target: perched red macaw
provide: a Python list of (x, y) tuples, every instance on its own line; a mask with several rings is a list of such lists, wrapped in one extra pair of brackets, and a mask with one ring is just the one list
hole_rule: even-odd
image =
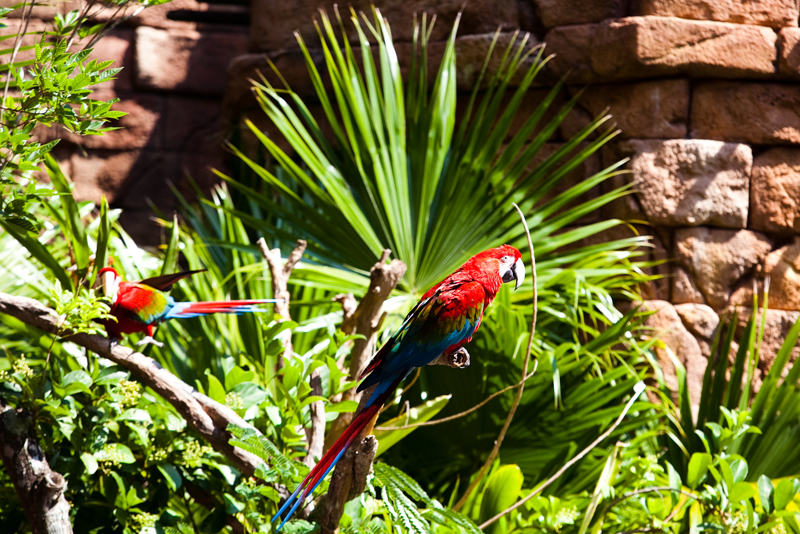
[(443, 354), (453, 354), (463, 350), (462, 345), (470, 341), (479, 327), (485, 310), (492, 302), (503, 283), (515, 281), (518, 289), (524, 279), (525, 271), (520, 252), (512, 246), (504, 245), (477, 254), (444, 280), (429, 290), (407, 316), (400, 328), (375, 355), (360, 377), (365, 378), (358, 388), (358, 392), (375, 386), (366, 403), (359, 411), (341, 436), (320, 460), (272, 519), (274, 521), (291, 506), (278, 531), (333, 468), (356, 438), (373, 425), (382, 406), (394, 394), (399, 384), (413, 369), (427, 365)]
[(246, 300), (203, 302), (175, 302), (173, 298), (163, 292), (169, 290), (173, 284), (182, 279), (203, 271), (189, 271), (151, 278), (136, 282), (125, 282), (114, 268), (108, 267), (100, 270), (98, 274), (102, 279), (104, 294), (111, 298), (111, 313), (118, 321), (102, 321), (107, 333), (112, 340), (121, 338), (122, 334), (146, 332), (147, 336), (136, 344), (140, 345), (151, 343), (161, 347), (163, 344), (152, 339), (155, 329), (161, 322), (171, 319), (196, 317), (216, 313), (247, 313), (265, 311), (256, 306), (260, 304), (275, 302), (275, 299), (261, 300)]

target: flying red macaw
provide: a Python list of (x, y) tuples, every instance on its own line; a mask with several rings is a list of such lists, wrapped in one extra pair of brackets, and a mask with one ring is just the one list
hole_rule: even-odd
[(100, 270), (98, 274), (102, 278), (104, 294), (111, 298), (111, 314), (118, 320), (115, 322), (110, 320), (102, 322), (110, 339), (121, 339), (122, 334), (146, 332), (147, 336), (136, 344), (140, 345), (151, 343), (160, 347), (164, 345), (152, 339), (155, 329), (161, 322), (171, 319), (191, 318), (216, 313), (251, 313), (265, 310), (255, 307), (260, 304), (275, 302), (275, 299), (261, 300), (246, 300), (203, 302), (175, 302), (173, 298), (165, 294), (176, 281), (203, 271), (189, 271), (150, 278), (136, 282), (125, 282), (114, 268), (108, 267)]
[(278, 531), (333, 468), (353, 441), (373, 425), (382, 406), (395, 392), (397, 387), (413, 369), (429, 364), (443, 354), (467, 353), (461, 346), (470, 341), (479, 327), (485, 310), (492, 302), (503, 283), (516, 281), (515, 289), (521, 285), (526, 272), (518, 249), (508, 245), (503, 245), (477, 254), (444, 280), (429, 290), (408, 314), (400, 328), (378, 351), (359, 378), (365, 378), (358, 388), (358, 392), (375, 386), (367, 401), (331, 448), (319, 461), (271, 520), (274, 521), (291, 506)]

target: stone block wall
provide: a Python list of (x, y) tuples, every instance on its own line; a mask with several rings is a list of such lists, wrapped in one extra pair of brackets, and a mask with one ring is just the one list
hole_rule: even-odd
[[(185, 195), (194, 195), (189, 176), (204, 190), (216, 181), (211, 168), (224, 168), (222, 144), (224, 133), (221, 123), (222, 102), (228, 63), (248, 51), (249, 5), (236, 5), (236, 0), (223, 4), (203, 3), (192, 0), (174, 0), (169, 4), (148, 8), (139, 15), (121, 24), (95, 46), (93, 56), (102, 60), (114, 60), (113, 67), (124, 67), (117, 80), (97, 86), (95, 99), (121, 99), (114, 107), (129, 114), (111, 126), (123, 127), (103, 136), (78, 137), (56, 128), (41, 128), (37, 135), (43, 140), (62, 138), (55, 151), (65, 170), (76, 181), (76, 197), (98, 202), (104, 193), (113, 207), (124, 209), (121, 221), (136, 241), (144, 245), (159, 245), (162, 241), (161, 228), (152, 221), (154, 207), (169, 216), (177, 204), (170, 183)], [(86, 0), (71, 0), (35, 8), (29, 30), (38, 31), (48, 27), (56, 13), (83, 8)], [(16, 0), (0, 0), (0, 5), (14, 5)], [(16, 30), (17, 19), (6, 32)]]

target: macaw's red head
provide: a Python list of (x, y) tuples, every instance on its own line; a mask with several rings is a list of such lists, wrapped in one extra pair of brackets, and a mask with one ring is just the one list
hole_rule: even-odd
[(463, 270), (483, 273), (484, 275), (497, 276), (504, 283), (515, 281), (515, 289), (520, 288), (525, 276), (525, 268), (521, 258), (521, 252), (513, 246), (507, 245), (502, 246), (487, 250), (472, 257), (462, 268)]
[(104, 295), (111, 298), (112, 304), (116, 302), (119, 286), (122, 279), (118, 272), (113, 267), (108, 267), (101, 269), (98, 273), (98, 275), (102, 281)]

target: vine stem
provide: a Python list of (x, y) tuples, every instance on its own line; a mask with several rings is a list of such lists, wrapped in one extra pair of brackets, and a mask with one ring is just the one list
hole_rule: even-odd
[[(537, 287), (537, 278), (534, 248), (526, 218), (517, 204), (512, 202), (523, 224), (531, 256), (531, 267), (533, 292), (532, 303), (533, 310), (529, 338), (521, 374), (521, 378), (515, 398), (492, 450), (477, 476), (453, 508), (455, 511), (459, 511), (480, 482), (485, 476), (497, 455), (519, 405), (523, 394), (525, 381), (529, 378), (528, 373), (528, 368), (531, 357), (533, 341), (537, 318), (537, 302), (538, 298)], [(535, 373), (538, 366), (538, 359), (534, 364), (534, 368), (531, 374)]]

